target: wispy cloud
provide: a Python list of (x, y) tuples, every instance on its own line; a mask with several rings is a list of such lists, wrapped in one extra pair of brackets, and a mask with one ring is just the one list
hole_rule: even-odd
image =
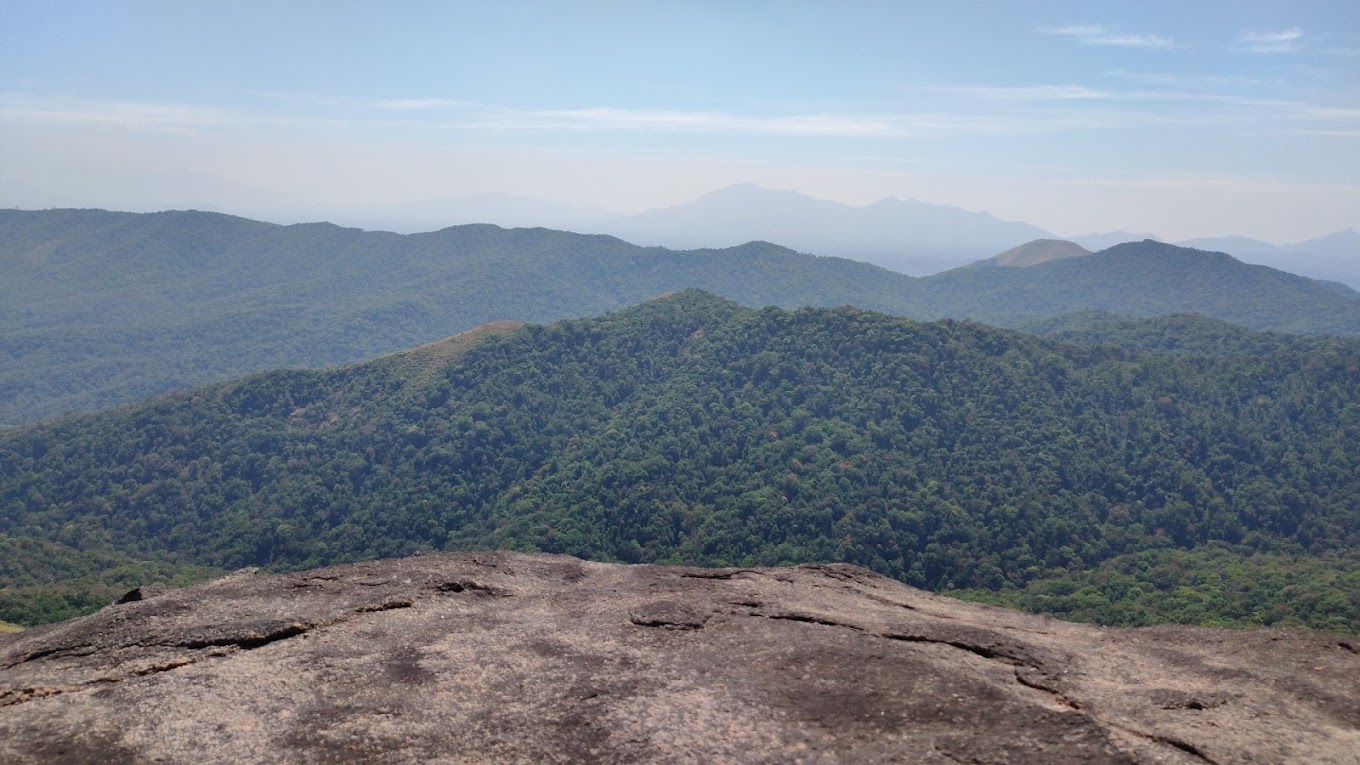
[(769, 116), (743, 115), (713, 111), (641, 110), (616, 108), (585, 108), (562, 110), (492, 110), (470, 117), (467, 125), (500, 130), (644, 131), (693, 133), (715, 135), (754, 135), (798, 137), (857, 138), (898, 138), (969, 134), (978, 135), (1040, 132), (1099, 126), (1090, 119), (1043, 120), (1015, 118), (1002, 115), (924, 112), (861, 115), (824, 113)]
[(34, 123), (60, 125), (106, 125), (138, 130), (153, 130), (171, 132), (186, 132), (241, 123), (244, 116), (234, 111), (222, 108), (180, 104), (165, 104), (118, 102), (101, 103), (71, 102), (37, 103), (20, 101), (0, 104), (0, 122)]
[(487, 123), (512, 128), (559, 127), (582, 130), (655, 130), (671, 132), (733, 133), (803, 136), (865, 137), (888, 137), (902, 134), (905, 126), (893, 120), (879, 117), (830, 114), (789, 115), (764, 117), (705, 111), (647, 110), (600, 107), (562, 110), (508, 111), (487, 118)]
[[(1186, 88), (1168, 87), (1135, 90), (1094, 88), (1089, 86), (1048, 84), (1019, 86), (922, 86), (912, 89), (921, 92), (968, 96), (996, 102), (1088, 102), (1092, 101), (1131, 102), (1182, 101), (1232, 103), (1247, 105), (1279, 105), (1287, 102), (1250, 99), (1235, 96), (1214, 94)], [(1167, 79), (1164, 83), (1173, 87), (1177, 81)]]
[(1298, 50), (1298, 45), (1303, 37), (1303, 32), (1298, 26), (1276, 31), (1253, 31), (1243, 33), (1239, 39), (1239, 48), (1252, 53), (1265, 54), (1273, 54), (1294, 52)]
[(997, 100), (1016, 101), (1089, 100), (1113, 98), (1117, 95), (1109, 91), (1078, 85), (1043, 84), (1043, 85), (1009, 86), (923, 86), (912, 89), (923, 92), (963, 95)]
[(1353, 120), (1360, 123), (1360, 108), (1330, 107), (1323, 107), (1311, 106), (1306, 109), (1309, 116), (1325, 119)]
[(346, 113), (304, 114), (290, 110), (283, 114), (173, 103), (101, 102), (0, 98), (0, 122), (63, 126), (111, 126), (135, 131), (191, 133), (259, 128), (320, 126), (355, 131), (419, 130), (424, 131), (468, 131), (507, 136), (517, 133), (666, 133), (716, 137), (764, 136), (774, 138), (886, 140), (1021, 135), (1116, 129), (1141, 124), (1227, 125), (1238, 124), (1295, 131), (1317, 130), (1347, 136), (1360, 122), (1360, 110), (1347, 105), (1264, 98), (1180, 88), (1099, 88), (1076, 84), (1033, 84), (1025, 85), (945, 85), (911, 87), (917, 94), (952, 97), (952, 104), (939, 103), (913, 110), (874, 112), (743, 113), (717, 110), (640, 109), (606, 106), (558, 109), (513, 108), (442, 98), (380, 99), (346, 102)]
[(426, 111), (455, 109), (475, 107), (475, 103), (445, 98), (409, 98), (407, 99), (392, 99), (375, 101), (368, 104), (371, 108), (388, 111)]
[(1296, 135), (1306, 135), (1350, 138), (1360, 138), (1360, 129), (1354, 130), (1337, 130), (1315, 129), (1308, 130), (1276, 131)]
[(1134, 72), (1123, 70), (1115, 70), (1104, 73), (1101, 77), (1147, 86), (1164, 86), (1201, 89), (1232, 88), (1239, 89), (1278, 86), (1284, 84), (1284, 80), (1255, 77), (1212, 75), (1197, 75), (1182, 73), (1158, 72)]
[[(747, 113), (717, 110), (642, 109), (606, 106), (557, 109), (513, 108), (446, 98), (358, 99), (317, 97), (274, 98), (287, 106), (282, 111), (233, 108), (171, 103), (106, 102), (55, 98), (44, 99), (0, 94), (0, 124), (109, 127), (145, 132), (195, 133), (268, 127), (348, 129), (364, 131), (404, 130), (471, 131), (498, 133), (596, 133), (617, 132), (690, 134), (706, 136), (761, 136), (817, 139), (893, 139), (969, 135), (1011, 135), (1108, 128), (1112, 123), (1099, 115), (1073, 113), (1030, 115), (975, 109), (929, 109), (858, 113), (838, 112)], [(955, 88), (956, 92), (1013, 102), (1107, 98), (1106, 94), (1082, 86), (1042, 85), (1018, 88), (991, 87)], [(320, 112), (297, 105), (322, 107)]]
[(1146, 48), (1169, 48), (1173, 46), (1173, 39), (1153, 34), (1135, 34), (1115, 32), (1101, 25), (1087, 24), (1077, 24), (1054, 27), (1045, 27), (1038, 29), (1041, 33), (1074, 39), (1082, 44), (1093, 45)]

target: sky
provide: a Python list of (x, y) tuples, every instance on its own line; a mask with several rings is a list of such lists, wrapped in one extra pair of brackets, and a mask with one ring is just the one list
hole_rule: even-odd
[(233, 0), (0, 0), (0, 208), (98, 207), (135, 211), (195, 207), (279, 222), (325, 219), (348, 226), (416, 213), (433, 227), (467, 195), (512, 194), (619, 214), (678, 204), (723, 186), (747, 181), (858, 206), (891, 196), (984, 211), (1067, 236), (1124, 229), (1169, 239), (1240, 234), (1282, 244), (1360, 226), (1360, 4), (1351, 0), (1285, 2), (1008, 2), (589, 1), (571, 2), (309, 2)]

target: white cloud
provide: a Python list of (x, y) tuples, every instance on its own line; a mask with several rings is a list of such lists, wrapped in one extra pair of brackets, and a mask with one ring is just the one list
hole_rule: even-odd
[(1173, 39), (1153, 34), (1133, 34), (1112, 32), (1101, 25), (1080, 24), (1040, 28), (1039, 31), (1046, 34), (1072, 38), (1086, 45), (1093, 45), (1148, 48), (1169, 48), (1173, 46)]
[(1240, 48), (1249, 52), (1263, 54), (1270, 54), (1294, 52), (1298, 50), (1298, 44), (1303, 36), (1302, 30), (1296, 27), (1293, 27), (1278, 31), (1254, 32), (1243, 33), (1239, 39)]

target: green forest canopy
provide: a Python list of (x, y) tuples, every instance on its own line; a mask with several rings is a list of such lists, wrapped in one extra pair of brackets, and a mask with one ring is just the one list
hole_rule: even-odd
[[(602, 318), (523, 326), (449, 355), (432, 346), (334, 370), (274, 372), (176, 394), (97, 415), (72, 417), (0, 434), (0, 541), (4, 563), (0, 618), (29, 624), (84, 609), (139, 575), (171, 581), (252, 564), (283, 569), (441, 549), (510, 548), (569, 553), (604, 560), (750, 566), (832, 559), (864, 565), (913, 585), (1111, 623), (1146, 623), (1169, 619), (1222, 624), (1300, 624), (1352, 633), (1360, 627), (1360, 390), (1360, 347), (1353, 341), (1243, 338), (1247, 353), (1225, 337), (1213, 353), (1156, 352), (1058, 343), (970, 322), (921, 323), (856, 309), (748, 310), (704, 292), (688, 291)], [(1166, 337), (1133, 324), (1119, 331)]]

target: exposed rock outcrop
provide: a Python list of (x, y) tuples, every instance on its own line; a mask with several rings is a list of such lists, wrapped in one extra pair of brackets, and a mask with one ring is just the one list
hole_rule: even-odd
[(490, 553), (427, 555), (276, 576), (244, 572), (187, 589), (142, 593), (89, 617), (0, 637), (0, 761), (94, 763), (751, 762), (1023, 763), (1360, 763), (1360, 647), (1317, 633), (1189, 628), (1103, 629), (950, 600), (841, 564), (776, 569), (705, 569), (597, 564), (560, 556)]

